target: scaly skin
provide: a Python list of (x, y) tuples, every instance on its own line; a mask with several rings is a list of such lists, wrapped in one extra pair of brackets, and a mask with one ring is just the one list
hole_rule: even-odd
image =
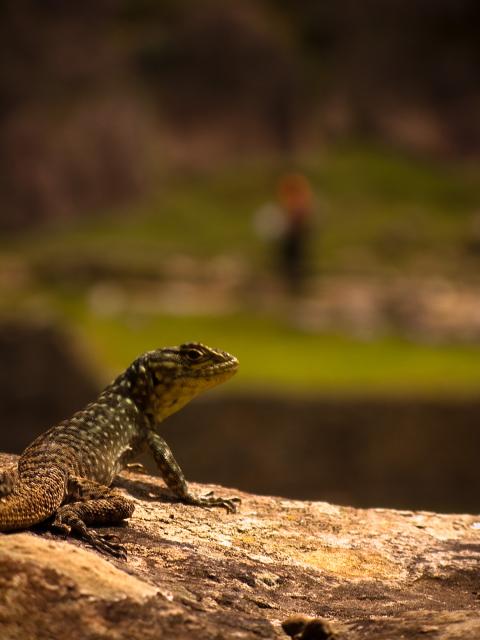
[(106, 536), (87, 528), (91, 525), (110, 525), (132, 516), (134, 503), (109, 487), (116, 475), (148, 444), (167, 486), (185, 503), (202, 506), (222, 506), (231, 512), (235, 512), (238, 498), (223, 498), (210, 495), (199, 497), (190, 492), (183, 474), (168, 446), (157, 432), (159, 423), (204, 391), (225, 381), (235, 373), (239, 362), (230, 354), (196, 343), (187, 343), (177, 347), (163, 348), (143, 354), (104, 390), (96, 401), (38, 437), (23, 453), (18, 462), (18, 469), (10, 469), (0, 474), (0, 531), (23, 529), (53, 517), (52, 526), (68, 535), (74, 531), (100, 551), (125, 558), (125, 550), (116, 536)]

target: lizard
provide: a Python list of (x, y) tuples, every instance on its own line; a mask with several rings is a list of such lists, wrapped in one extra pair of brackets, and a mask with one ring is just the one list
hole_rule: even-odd
[(198, 394), (227, 380), (237, 371), (238, 360), (228, 353), (192, 341), (179, 346), (156, 349), (139, 356), (130, 366), (102, 391), (98, 398), (68, 419), (40, 435), (21, 454), (17, 466), (0, 474), (0, 531), (25, 529), (46, 521), (53, 529), (65, 535), (75, 534), (101, 552), (125, 559), (126, 549), (115, 534), (103, 534), (90, 527), (119, 524), (134, 513), (134, 503), (111, 485), (116, 475), (124, 468), (133, 466), (131, 462), (147, 445), (167, 486), (184, 503), (206, 507), (220, 506), (234, 513), (240, 500), (235, 497), (225, 498), (212, 495), (198, 496), (190, 491), (184, 475), (167, 444), (158, 432), (158, 425), (167, 417), (180, 409)]

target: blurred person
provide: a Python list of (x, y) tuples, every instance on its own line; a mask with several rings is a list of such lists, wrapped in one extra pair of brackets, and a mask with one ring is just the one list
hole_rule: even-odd
[(275, 244), (276, 266), (288, 292), (292, 294), (302, 293), (308, 270), (308, 248), (314, 210), (314, 196), (309, 182), (306, 177), (298, 173), (287, 173), (279, 178), (276, 193), (276, 201), (264, 204), (256, 213), (254, 219), (255, 230), (259, 236)]
[(308, 269), (308, 262), (309, 242), (311, 234), (314, 208), (314, 198), (310, 183), (304, 175), (297, 173), (287, 173), (280, 178), (277, 189), (277, 199), (283, 215), (284, 223), (282, 232), (279, 238), (278, 251), (279, 266), (280, 272), (285, 281), (288, 291), (293, 294), (298, 294), (303, 290)]

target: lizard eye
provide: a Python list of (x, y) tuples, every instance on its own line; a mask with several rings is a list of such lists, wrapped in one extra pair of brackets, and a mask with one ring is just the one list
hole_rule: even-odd
[(203, 354), (200, 350), (196, 349), (188, 349), (185, 354), (187, 358), (191, 361), (197, 361), (201, 359), (203, 355)]

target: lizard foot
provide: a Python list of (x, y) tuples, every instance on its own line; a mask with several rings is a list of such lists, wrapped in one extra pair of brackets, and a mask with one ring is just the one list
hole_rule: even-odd
[(127, 554), (125, 546), (120, 543), (118, 535), (112, 534), (101, 534), (88, 530), (88, 536), (82, 535), (88, 541), (91, 546), (102, 553), (116, 557), (123, 560), (127, 560)]
[(83, 521), (79, 519), (70, 518), (69, 524), (62, 522), (62, 518), (58, 516), (52, 524), (52, 528), (56, 530), (65, 537), (74, 533), (89, 544), (95, 549), (105, 554), (120, 558), (126, 560), (127, 554), (125, 547), (120, 543), (120, 539), (116, 534), (110, 533), (100, 533), (87, 527)]
[(215, 496), (212, 491), (203, 496), (188, 496), (185, 501), (189, 504), (205, 507), (222, 507), (226, 509), (228, 513), (234, 513), (237, 511), (237, 507), (240, 503), (241, 499), (237, 497), (233, 497), (227, 498)]
[(65, 540), (69, 536), (71, 532), (71, 528), (69, 525), (59, 522), (53, 522), (51, 526), (58, 534), (60, 536), (64, 538)]

